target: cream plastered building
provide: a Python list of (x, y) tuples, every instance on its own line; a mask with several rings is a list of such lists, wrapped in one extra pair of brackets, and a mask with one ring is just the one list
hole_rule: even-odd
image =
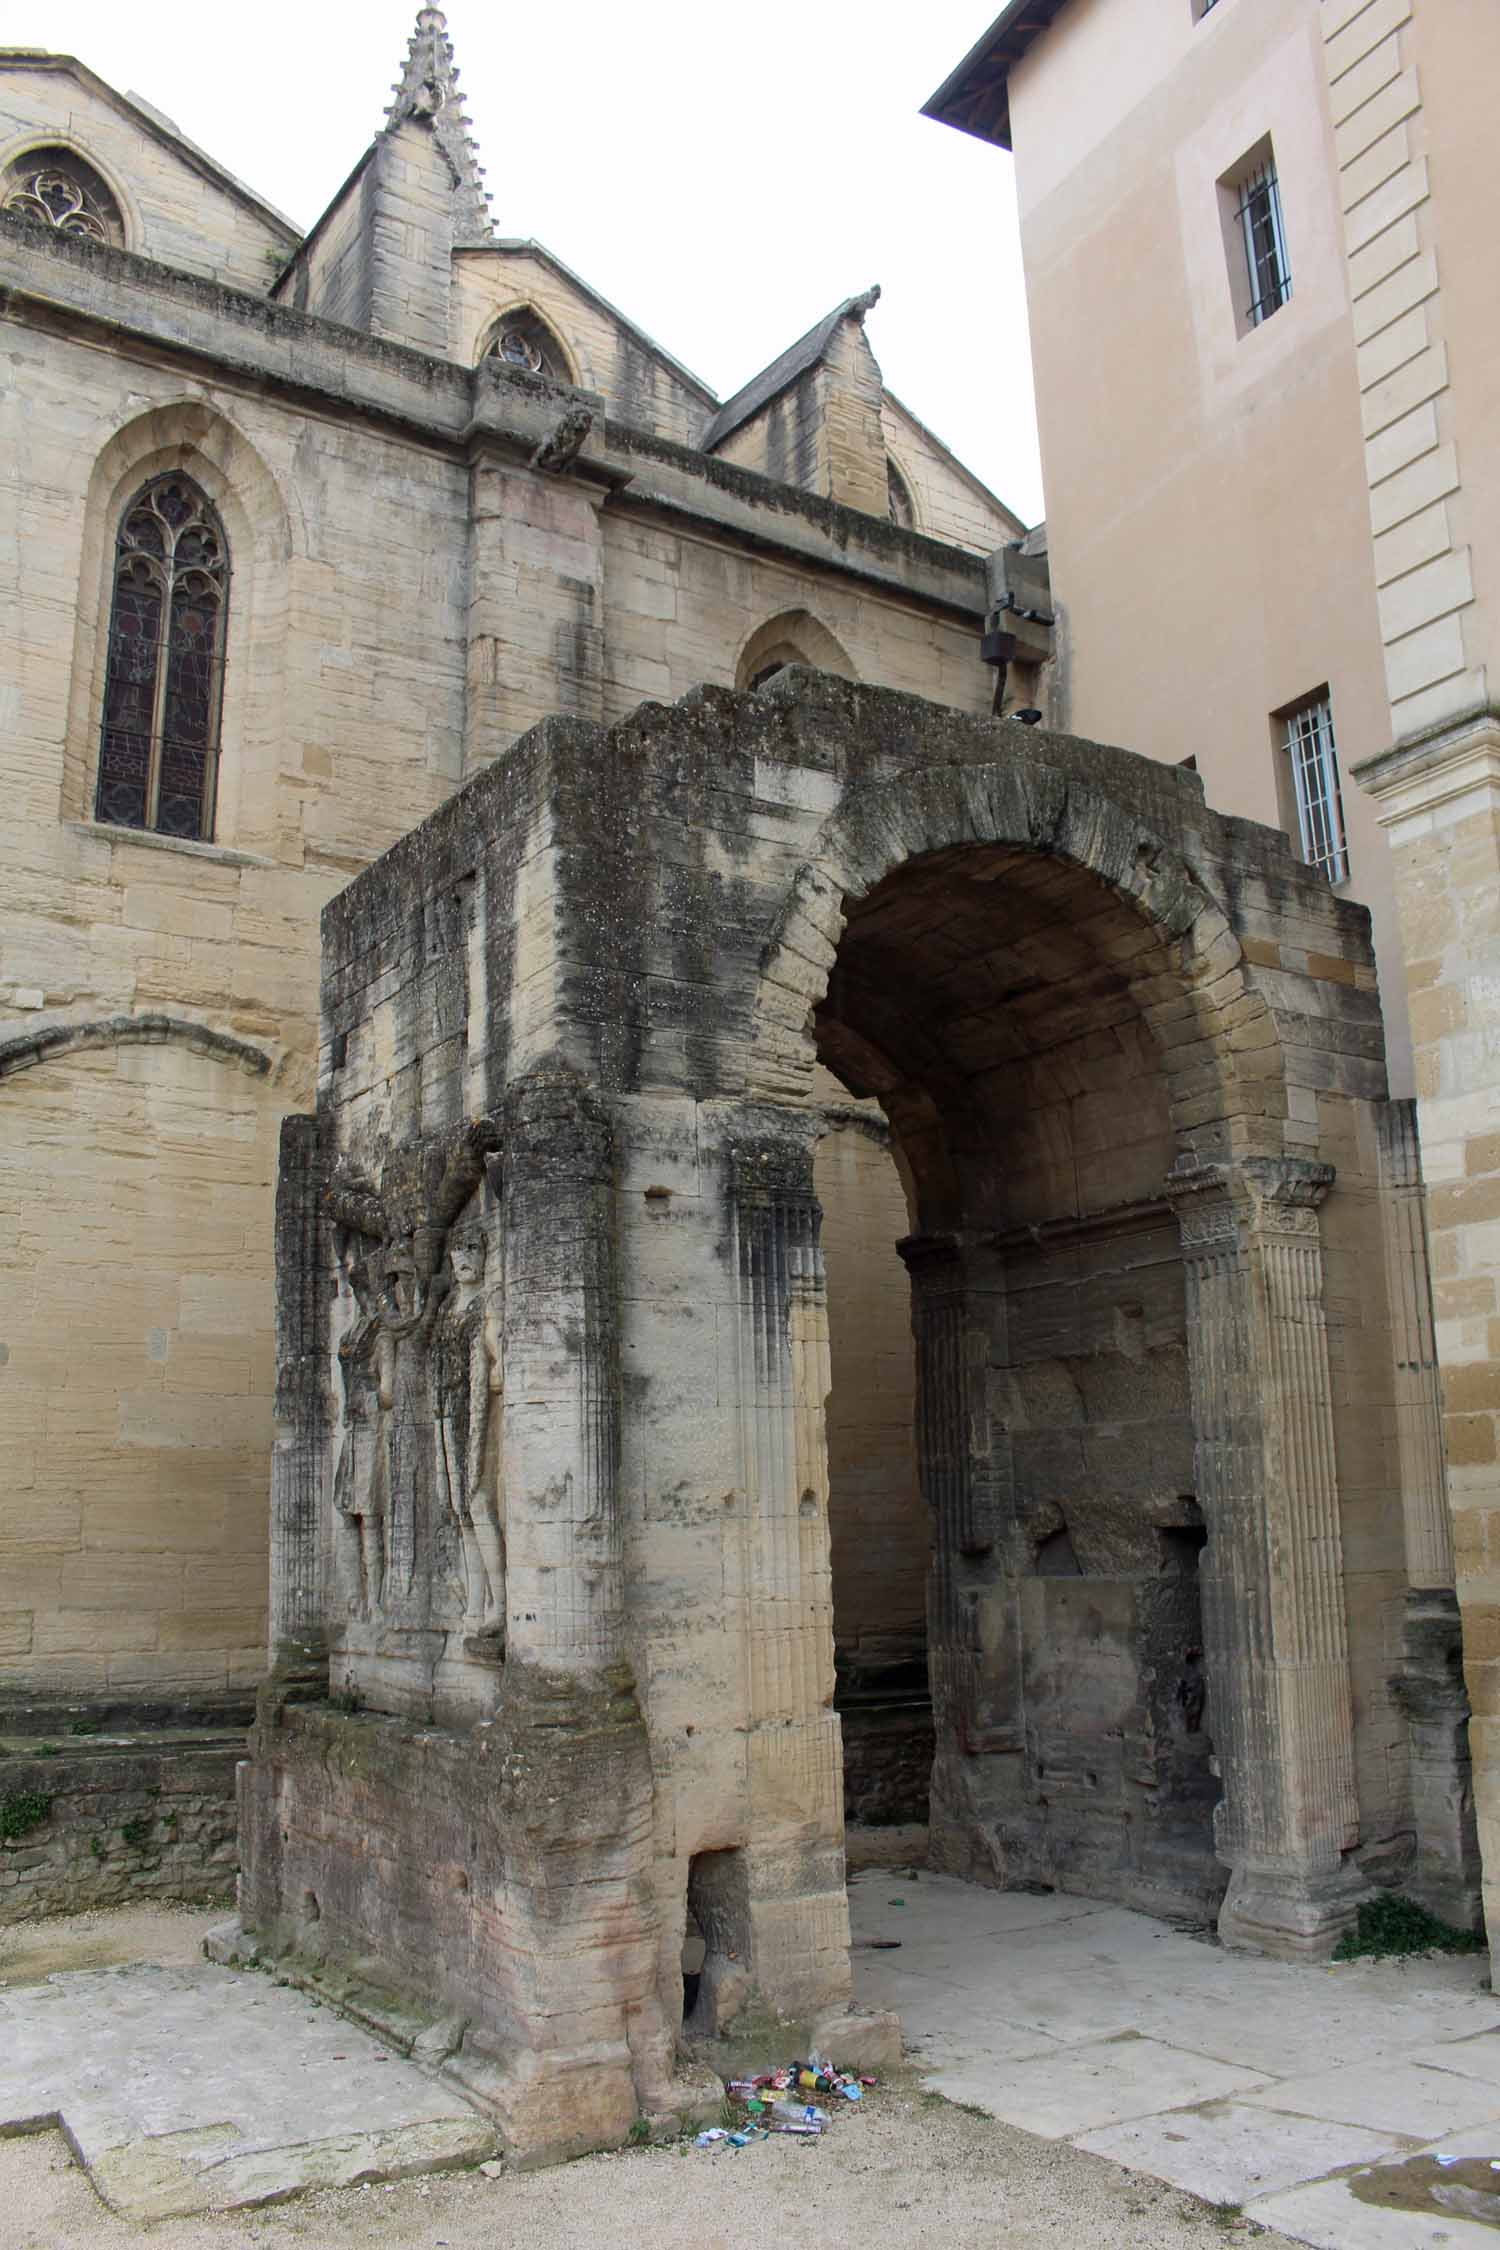
[[(1500, 622), (1500, 261), (1488, 195), (1500, 19), (1493, 7), (1434, 0), (1021, 0), (1004, 10), (928, 105), (928, 114), (1013, 150), (1034, 349), (1059, 650), (1059, 706), (1070, 724), (1197, 767), (1219, 808), (1283, 822), (1308, 857), (1329, 861), (1327, 824), (1298, 788), (1339, 765), (1344, 861), (1327, 872), (1372, 913), (1394, 1095), (1414, 1094), (1415, 1132), (1392, 1132), (1388, 1176), (1408, 1179), (1409, 1225), (1430, 1238), (1432, 1325), (1421, 1278), (1397, 1323), (1402, 1487), (1429, 1495), (1410, 1555), (1413, 1587), (1457, 1587), (1491, 1928), (1500, 1927), (1500, 1533), (1500, 1319), (1500, 732), (1490, 674)], [(1436, 1355), (1441, 1426), (1421, 1402)]]
[[(606, 722), (699, 685), (752, 686), (793, 660), (984, 715), (997, 684), (981, 653), (987, 554), (1025, 529), (883, 385), (863, 327), (877, 291), (853, 297), (726, 403), (537, 242), (502, 236), (491, 219), (441, 14), (422, 10), (387, 121), (319, 223), (305, 236), (137, 97), (122, 97), (75, 59), (25, 47), (0, 51), (0, 312), (3, 316), (0, 705), (7, 790), (0, 973), (0, 1688), (8, 1704), (107, 1706), (118, 1718), (243, 1694), (265, 1668), (269, 1462), (278, 1427), (273, 1364), (274, 1179), (282, 1118), (311, 1107), (316, 1065), (319, 913), (337, 891), (547, 714)], [(834, 1443), (849, 1509), (894, 1522), (915, 1581), (851, 1572), (846, 1644), (920, 1652), (924, 1555), (910, 1444), (885, 1444), (888, 1421), (909, 1433), (911, 1376), (905, 1278), (892, 1250), (906, 1210), (881, 1121), (827, 1076), (825, 1093), (851, 1120), (824, 1141), (835, 1282), (849, 1300), (850, 1420)]]

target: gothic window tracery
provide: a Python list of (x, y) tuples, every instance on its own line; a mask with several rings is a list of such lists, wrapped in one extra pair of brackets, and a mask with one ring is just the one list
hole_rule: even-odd
[(124, 224), (117, 202), (99, 174), (69, 148), (44, 148), (27, 152), (8, 166), (0, 183), (0, 208), (37, 221), (59, 232), (119, 247), (124, 243)]
[(535, 312), (525, 308), (506, 316), (499, 324), (488, 348), (488, 356), (496, 358), (504, 366), (543, 375), (560, 382), (571, 383), (572, 377), (564, 352), (549, 325)]
[(191, 840), (212, 837), (230, 558), (221, 522), (206, 494), (187, 475), (172, 473), (151, 479), (127, 506), (117, 539), (95, 812), (99, 821)]

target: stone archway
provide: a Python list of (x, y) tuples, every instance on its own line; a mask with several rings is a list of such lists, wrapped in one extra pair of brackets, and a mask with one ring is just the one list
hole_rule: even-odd
[[(1225, 1935), (1283, 1952), (1328, 1950), (1366, 1880), (1354, 1853), (1398, 1850), (1412, 1795), (1389, 1711), (1387, 1618), (1401, 1594), (1398, 1487), (1366, 1440), (1390, 1401), (1375, 1129), (1385, 1090), (1368, 926), (1267, 832), (1214, 815), (1194, 778), (1099, 745), (966, 718), (891, 692), (797, 671), (750, 695), (708, 688), (605, 728), (546, 721), (357, 880), (323, 917), (326, 1069), (314, 1118), (287, 1126), (278, 1216), (284, 1427), (276, 1541), (278, 1651), (309, 1678), (270, 1689), (245, 1790), (245, 1915), (277, 1952), (295, 1952), (299, 1897), (317, 1891), (322, 1962), (376, 1965), (407, 2001), (472, 2025), (455, 2062), (528, 2157), (572, 2152), (695, 2099), (676, 2068), (689, 1903), (719, 1958), (704, 1988), (799, 2018), (841, 2055), (870, 2030), (844, 2014), (851, 1983), (831, 1591), (826, 1402), (832, 1370), (814, 1155), (827, 1122), (818, 1060), (881, 1100), (913, 1185), (911, 1275), (940, 1708), (943, 1856), (1005, 1883), (1072, 1843), (1012, 1781), (1035, 1756), (1027, 1714), (1059, 1707), (1027, 1659), (1066, 1618), (1067, 1587), (1168, 1580), (1179, 1643), (1200, 1618), (1220, 1804), (1149, 1864), (1131, 1895), (1201, 1899), (1226, 1867)], [(406, 1606), (355, 1632), (318, 1571), (335, 1464), (329, 1184), (413, 1255), (381, 1318), (400, 1365), (366, 1498), (425, 1490), (438, 1392), (415, 1289), (438, 1308), (453, 1151), (481, 1152), (497, 1159), (498, 1457), (506, 1536), (504, 1652), (462, 1630), (437, 1539), (412, 1545)], [(1047, 1259), (1071, 1266), (1073, 1327), (1104, 1346), (1021, 1349), (1020, 1284), (1064, 1292)], [(1049, 1398), (1073, 1382), (1085, 1405), (1067, 1426), (1113, 1432), (1062, 1488), (1041, 1489)], [(1126, 1495), (1113, 1559), (1084, 1479)], [(1128, 1620), (1137, 1678), (1162, 1640), (1139, 1605)], [(1125, 1455), (1144, 1425), (1160, 1459), (1132, 1484)]]
[[(1344, 1859), (1357, 1837), (1352, 1711), (1318, 1215), (1332, 1168), (1285, 1152), (1267, 1093), (1284, 1069), (1276, 1023), (1219, 903), (1160, 835), (1078, 780), (1022, 759), (993, 767), (933, 768), (848, 794), (790, 888), (758, 991), (750, 1084), (782, 1108), (822, 1057), (857, 1091), (881, 1098), (916, 1186), (917, 1232), (902, 1246), (912, 1280), (921, 1475), (932, 1517), (931, 1656), (936, 1713), (935, 1848), (944, 1864), (1006, 1881), (1050, 1877), (1044, 1832), (1061, 1827), (1074, 1885), (1183, 1910), (1215, 1904), (1228, 1862), (1223, 1933), (1285, 1951), (1325, 1947), (1358, 1890)], [(1133, 1607), (1116, 1635), (1151, 1682), (1098, 1698), (1091, 1719), (1120, 1765), (1144, 1733), (1150, 1754), (1094, 1821), (1052, 1818), (1043, 1747), (1056, 1759), (1053, 1786), (1101, 1787), (1102, 1749), (1087, 1757), (1090, 1711), (1070, 1733), (1034, 1707), (1065, 1603), (1036, 1594), (1042, 1552), (1062, 1534), (1072, 1571), (1083, 1538), (1106, 1563), (1085, 1606), (1096, 1638), (1106, 1597)], [(1124, 1323), (1111, 1350), (1006, 1357), (1020, 1265), (1043, 1271), (1049, 1242), (1054, 1267), (1098, 1265), (1103, 1247), (1134, 1283), (1074, 1293), (1069, 1321)], [(1170, 1412), (1082, 1415), (1083, 1442), (1025, 1394), (1087, 1366), (1102, 1390), (1127, 1390), (1183, 1377), (1175, 1444)], [(1189, 1639), (1201, 1622), (1215, 1767), (1224, 1787), (1209, 1836), (1206, 1746), (1172, 1743), (1175, 1721), (1204, 1694)], [(1061, 1507), (1047, 1440), (1071, 1454), (1074, 1486), (1104, 1476), (1114, 1506)], [(1109, 1820), (1155, 1827), (1162, 1849), (1128, 1850), (1115, 1868), (1098, 1834)], [(1093, 1165), (1057, 1144), (1092, 1100)], [(1196, 1836), (1184, 1844), (1173, 1777), (1196, 1802)], [(1188, 1577), (1167, 1602), (1143, 1580), (1173, 1566)], [(1127, 1473), (1125, 1431), (1162, 1457)]]

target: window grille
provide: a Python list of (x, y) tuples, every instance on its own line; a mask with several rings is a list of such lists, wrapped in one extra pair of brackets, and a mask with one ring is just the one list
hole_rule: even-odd
[(205, 494), (189, 478), (171, 473), (150, 481), (127, 507), (117, 541), (95, 816), (105, 822), (191, 840), (211, 837), (217, 776), (224, 636), (229, 572), (227, 545), (218, 516)]
[(1250, 298), (1246, 313), (1251, 326), (1260, 325), (1291, 296), (1291, 281), (1278, 181), (1273, 163), (1267, 161), (1238, 182), (1236, 214), (1245, 250)]
[(1287, 715), (1285, 745), (1290, 759), (1303, 856), (1307, 863), (1325, 875), (1332, 885), (1347, 879), (1349, 867), (1338, 761), (1330, 701), (1325, 695)]

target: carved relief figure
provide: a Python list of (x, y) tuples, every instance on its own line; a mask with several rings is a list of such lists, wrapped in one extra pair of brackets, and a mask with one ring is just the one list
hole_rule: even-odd
[(433, 1350), (433, 1412), (437, 1485), (458, 1525), (463, 1547), (467, 1589), (465, 1624), (470, 1634), (502, 1632), (504, 1609), (504, 1513), (498, 1466), (499, 1399), (503, 1388), (503, 1368), (498, 1318), (483, 1288), (488, 1245), (481, 1229), (473, 1224), (455, 1232), (448, 1247), (453, 1286), (438, 1319)]
[(426, 1340), (435, 1307), (423, 1285), (413, 1252), (405, 1242), (388, 1245), (384, 1253), (377, 1362), (380, 1417), (376, 1475), (386, 1479), (386, 1601), (411, 1593), (416, 1573), (418, 1523), (422, 1474), (418, 1456), (427, 1395)]
[(366, 1620), (381, 1607), (385, 1562), (385, 1526), (388, 1504), (388, 1466), (382, 1426), (382, 1334), (364, 1240), (350, 1233), (339, 1247), (339, 1312), (342, 1322), (337, 1348), (339, 1383), (338, 1455), (333, 1485), (335, 1560), (341, 1582), (349, 1589), (349, 1614)]

